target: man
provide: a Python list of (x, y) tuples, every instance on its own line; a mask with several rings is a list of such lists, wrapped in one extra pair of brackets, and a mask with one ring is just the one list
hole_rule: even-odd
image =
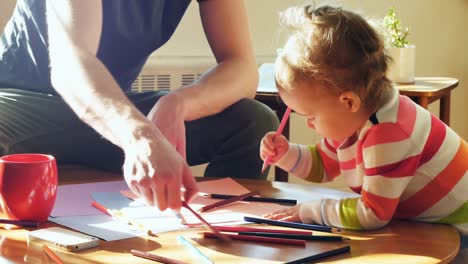
[(235, 0), (215, 1), (198, 1), (203, 27), (217, 64), (194, 83), (170, 93), (155, 92), (138, 94), (129, 92), (132, 82), (136, 79), (148, 56), (170, 38), (191, 1), (187, 0), (152, 0), (138, 1), (116, 0), (89, 1), (71, 0), (19, 0), (12, 17), (6, 27), (0, 43), (0, 88), (0, 110), (1, 114), (0, 129), (1, 154), (24, 152), (47, 152), (53, 154), (60, 163), (78, 163), (103, 169), (123, 168), (124, 177), (131, 190), (162, 210), (168, 208), (179, 209), (181, 205), (181, 185), (185, 190), (184, 199), (189, 200), (198, 190), (187, 163), (198, 164), (210, 162), (204, 175), (211, 176), (260, 177), (261, 162), (258, 156), (258, 145), (263, 134), (276, 128), (278, 122), (271, 110), (253, 100), (258, 79), (243, 1)]

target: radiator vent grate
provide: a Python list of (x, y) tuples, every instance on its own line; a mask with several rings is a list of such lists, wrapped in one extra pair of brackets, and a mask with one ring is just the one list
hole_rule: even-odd
[[(145, 91), (168, 90), (173, 90), (183, 86), (189, 85), (201, 77), (203, 73), (216, 64), (216, 62), (212, 56), (173, 56), (169, 55), (163, 56), (152, 55), (147, 61), (140, 74), (132, 85), (132, 91), (137, 91), (141, 92)], [(263, 64), (262, 63), (274, 61), (274, 57), (270, 56), (257, 56), (257, 63)]]
[(142, 92), (146, 91), (165, 90), (173, 90), (183, 86), (189, 85), (195, 81), (207, 70), (215, 64), (213, 58), (201, 56), (202, 57), (192, 56), (183, 57), (173, 56), (151, 56), (148, 60), (137, 79), (136, 79), (132, 85), (132, 90)]

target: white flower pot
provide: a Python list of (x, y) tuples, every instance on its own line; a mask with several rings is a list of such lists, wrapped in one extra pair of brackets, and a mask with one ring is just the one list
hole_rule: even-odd
[(416, 51), (416, 45), (409, 45), (403, 48), (391, 47), (390, 50), (390, 55), (393, 59), (393, 61), (390, 65), (388, 76), (391, 81), (398, 83), (414, 83), (415, 73)]

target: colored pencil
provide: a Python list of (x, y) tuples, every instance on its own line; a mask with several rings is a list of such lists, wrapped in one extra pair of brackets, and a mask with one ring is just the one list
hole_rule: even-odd
[(187, 239), (184, 236), (180, 235), (179, 234), (178, 238), (181, 243), (188, 248), (193, 252), (201, 259), (202, 259), (204, 263), (213, 264), (215, 263), (207, 256), (202, 252), (194, 245)]
[(47, 254), (49, 258), (53, 260), (54, 263), (59, 264), (63, 264), (64, 262), (50, 249), (47, 245), (43, 244), (42, 247), (43, 251)]
[[(305, 240), (292, 239), (274, 238), (269, 237), (251, 236), (246, 235), (230, 234), (224, 234), (227, 236), (231, 239), (234, 240), (248, 241), (259, 242), (271, 243), (280, 244), (292, 245), (305, 246)], [(214, 238), (218, 237), (214, 233), (210, 232), (204, 232), (202, 233), (205, 239), (206, 238)]]
[(288, 262), (284, 263), (287, 264), (296, 264), (307, 263), (313, 261), (329, 256), (336, 255), (342, 253), (349, 252), (350, 250), (350, 246), (347, 246), (343, 247), (332, 250), (317, 254), (313, 255), (303, 258)]
[(153, 233), (151, 229), (147, 227), (143, 224), (135, 221), (135, 220), (124, 215), (121, 211), (109, 209), (95, 201), (92, 201), (92, 206), (105, 213), (113, 217), (126, 221), (129, 225), (134, 226), (143, 231), (148, 235), (157, 237), (158, 236), (154, 233)]
[(209, 223), (200, 215), (194, 210), (184, 201), (182, 201), (182, 205), (187, 209), (197, 218), (203, 223), (215, 234), (222, 240), (225, 241), (230, 241), (230, 239), (227, 235), (223, 234), (220, 232)]
[(310, 235), (305, 235), (287, 234), (268, 232), (238, 232), (239, 235), (249, 235), (253, 236), (270, 237), (289, 239), (296, 239), (310, 241), (341, 241), (350, 240), (347, 238), (345, 238), (341, 236), (332, 236)]
[(200, 212), (204, 212), (212, 209), (227, 205), (235, 202), (240, 201), (252, 196), (259, 194), (259, 192), (257, 191), (252, 191), (238, 196), (234, 196), (228, 199), (219, 201), (212, 204), (206, 205), (200, 208), (199, 210)]
[[(297, 200), (291, 199), (275, 198), (263, 197), (250, 196), (252, 197), (247, 197), (242, 200), (246, 201), (265, 202), (271, 203), (286, 204), (295, 205), (297, 204)], [(216, 199), (228, 199), (237, 196), (232, 195), (218, 194), (203, 194), (200, 196)]]
[(132, 255), (143, 258), (155, 261), (166, 264), (188, 264), (188, 263), (164, 257), (150, 253), (133, 249), (130, 251)]
[(27, 227), (39, 227), (39, 222), (35, 221), (31, 221), (17, 220), (4, 219), (0, 219), (0, 224), (8, 224), (20, 226)]
[(216, 229), (220, 231), (229, 232), (263, 232), (274, 233), (283, 234), (304, 235), (310, 235), (313, 233), (310, 231), (301, 230), (281, 229), (257, 228), (255, 227), (235, 226), (216, 226)]
[[(288, 119), (291, 112), (291, 108), (289, 107), (288, 107), (285, 112), (283, 116), (279, 127), (275, 134), (275, 138), (280, 135), (281, 135), (283, 131)], [(264, 161), (262, 167), (262, 171), (260, 172), (264, 173), (265, 169), (270, 165), (270, 156), (267, 156)]]
[(244, 216), (244, 221), (256, 223), (271, 224), (269, 225), (288, 227), (302, 229), (317, 231), (328, 232), (338, 232), (341, 230), (332, 227), (320, 225), (308, 224), (292, 222), (280, 221), (268, 219)]

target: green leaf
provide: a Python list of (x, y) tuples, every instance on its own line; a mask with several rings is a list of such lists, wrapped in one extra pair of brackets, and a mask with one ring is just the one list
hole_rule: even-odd
[(409, 28), (407, 27), (403, 30), (402, 31), (401, 25), (401, 21), (397, 17), (395, 10), (392, 6), (386, 15), (383, 20), (383, 21), (386, 31), (385, 33), (386, 37), (394, 47), (403, 47), (409, 44), (409, 42), (407, 38), (409, 34)]

